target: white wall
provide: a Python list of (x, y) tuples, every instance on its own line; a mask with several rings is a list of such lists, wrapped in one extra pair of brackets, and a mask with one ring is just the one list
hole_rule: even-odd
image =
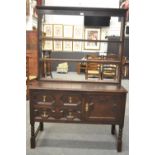
[[(33, 25), (34, 26), (37, 27), (37, 20), (32, 17), (33, 11), (31, 4), (30, 4), (29, 8), (30, 6), (30, 15), (26, 17), (26, 30), (32, 30)], [(31, 0), (28, 1), (31, 3)]]
[(45, 0), (45, 5), (60, 6), (70, 6), (85, 7), (103, 7), (114, 8), (118, 8), (119, 6), (119, 0)]

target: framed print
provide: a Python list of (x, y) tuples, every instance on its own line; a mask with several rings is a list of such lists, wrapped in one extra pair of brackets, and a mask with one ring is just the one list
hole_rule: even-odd
[(73, 44), (73, 51), (81, 51), (82, 47), (82, 43), (78, 41), (74, 41)]
[(64, 31), (63, 37), (66, 38), (73, 38), (73, 26), (71, 25), (64, 25), (64, 29), (63, 33)]
[(66, 51), (72, 51), (72, 41), (63, 41), (63, 50)]
[(28, 0), (26, 0), (26, 16), (29, 16), (30, 14), (30, 1)]
[(54, 42), (54, 51), (62, 51), (62, 41), (56, 40)]
[(52, 37), (52, 24), (44, 24), (43, 27), (43, 32), (44, 32), (46, 37)]
[(53, 45), (51, 40), (46, 40), (43, 45), (43, 50), (52, 50), (53, 49)]
[(82, 39), (83, 37), (83, 27), (81, 26), (74, 26), (74, 32), (73, 33), (74, 39)]
[[(85, 31), (85, 39), (88, 40), (100, 40), (101, 36), (100, 35), (100, 29), (98, 28), (86, 28)], [(93, 50), (99, 50), (100, 48), (100, 42), (85, 42), (84, 45), (84, 49)]]
[(63, 25), (54, 25), (53, 30), (53, 36), (56, 38), (62, 38), (63, 36)]

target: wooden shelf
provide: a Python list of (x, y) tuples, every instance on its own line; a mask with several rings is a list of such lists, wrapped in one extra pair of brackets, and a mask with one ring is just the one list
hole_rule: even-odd
[(118, 60), (88, 60), (74, 59), (61, 59), (57, 58), (59, 59), (55, 58), (44, 58), (39, 60), (45, 62), (60, 61), (61, 63), (61, 61), (65, 62), (63, 61), (72, 62), (79, 62), (84, 63), (89, 62), (100, 63), (104, 63), (107, 64), (105, 63), (110, 64), (119, 64), (122, 62)]
[(115, 41), (103, 40), (94, 40), (80, 39), (72, 39), (64, 38), (60, 38), (46, 37), (42, 37), (44, 38), (40, 39), (40, 41), (45, 40), (50, 40), (55, 41), (53, 40), (62, 41), (75, 41), (79, 42), (77, 41), (82, 42), (106, 42), (109, 43), (107, 42), (114, 43), (122, 43), (122, 41), (114, 40)]
[(86, 7), (88, 8), (84, 7), (67, 7), (51, 6), (37, 6), (36, 8), (38, 9), (40, 14), (61, 15), (71, 15), (88, 16), (110, 16), (121, 17), (125, 17), (126, 13), (126, 9), (114, 8), (100, 8)]
[(105, 79), (98, 81), (100, 80), (97, 81), (89, 79), (84, 81), (85, 80), (75, 80), (77, 81), (73, 80), (67, 81), (69, 80), (55, 79), (49, 78), (43, 77), (45, 78), (41, 78), (40, 81), (53, 82), (61, 82), (72, 83), (70, 82), (79, 83), (91, 83), (89, 82), (93, 83), (97, 83), (95, 84), (100, 83), (105, 84), (103, 83), (113, 85), (114, 84), (118, 84), (118, 82), (116, 79), (115, 81), (112, 79)]

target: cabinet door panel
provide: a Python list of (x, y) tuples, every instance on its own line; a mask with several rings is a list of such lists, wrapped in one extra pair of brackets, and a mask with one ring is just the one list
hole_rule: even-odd
[(91, 121), (95, 120), (96, 121), (104, 121), (108, 120), (115, 121), (120, 117), (120, 112), (122, 104), (122, 95), (117, 95), (99, 94), (89, 94), (88, 98), (87, 96), (86, 106), (85, 104), (86, 115), (86, 119)]

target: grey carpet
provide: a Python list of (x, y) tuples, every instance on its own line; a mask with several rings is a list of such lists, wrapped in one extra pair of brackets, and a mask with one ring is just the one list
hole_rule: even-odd
[[(36, 148), (31, 150), (30, 145), (30, 134), (29, 113), (29, 102), (27, 102), (27, 119), (26, 126), (27, 124), (26, 135), (27, 135), (26, 140), (26, 149), (27, 155), (114, 155), (119, 154), (116, 150), (116, 136), (111, 135), (111, 126), (107, 125), (101, 125), (81, 124), (68, 124), (60, 123), (62, 124), (56, 123), (44, 123), (44, 131), (39, 133), (36, 140)], [(127, 101), (125, 118), (125, 122), (123, 134), (123, 145), (121, 155), (128, 155), (129, 153), (129, 120), (128, 113), (129, 115), (128, 104), (129, 100), (127, 94)], [(122, 84), (128, 91), (128, 80), (122, 80)], [(118, 132), (118, 127), (116, 127), (116, 128)], [(38, 125), (37, 122), (36, 125)]]

